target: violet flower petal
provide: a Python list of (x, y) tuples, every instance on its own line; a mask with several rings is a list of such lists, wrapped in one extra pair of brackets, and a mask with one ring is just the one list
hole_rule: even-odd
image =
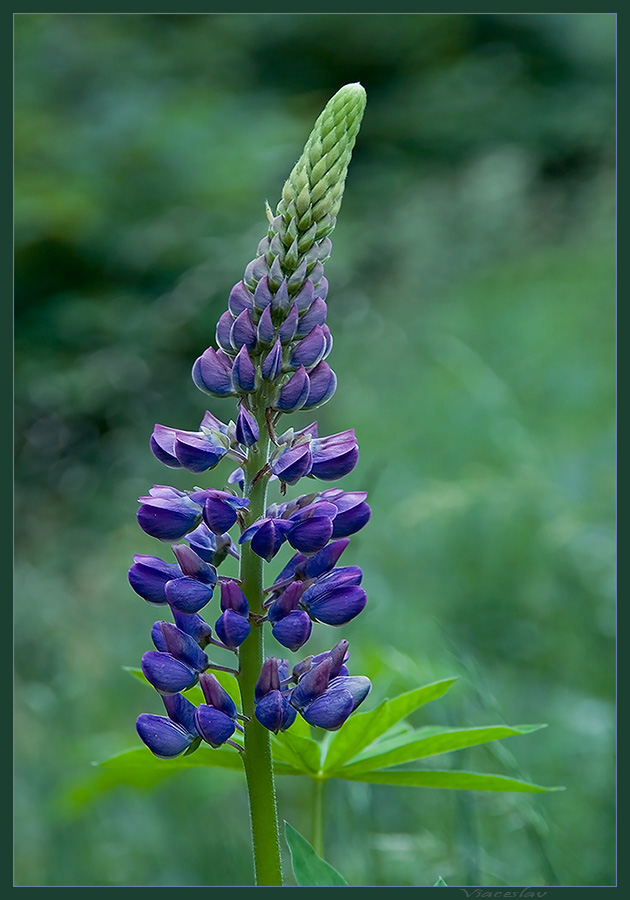
[(163, 759), (172, 759), (182, 754), (192, 743), (195, 737), (166, 717), (149, 714), (141, 714), (136, 720), (136, 728), (140, 738), (156, 757)]

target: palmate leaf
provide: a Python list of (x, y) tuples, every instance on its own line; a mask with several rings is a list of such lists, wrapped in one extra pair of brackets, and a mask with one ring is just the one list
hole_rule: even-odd
[(391, 700), (385, 700), (375, 709), (370, 712), (353, 715), (335, 735), (328, 747), (323, 764), (323, 772), (328, 773), (338, 769), (402, 719), (421, 706), (444, 695), (456, 679), (448, 678), (405, 693)]
[[(449, 728), (430, 726), (414, 730), (403, 722), (404, 718), (421, 706), (444, 695), (456, 679), (449, 678), (424, 686), (383, 702), (373, 711), (354, 715), (334, 734), (328, 733), (323, 741), (312, 740), (308, 724), (298, 717), (291, 729), (272, 737), (274, 768), (277, 774), (302, 775), (395, 785), (475, 790), (542, 792), (564, 789), (555, 787), (549, 788), (505, 776), (466, 772), (430, 770), (400, 770), (389, 768), (419, 759), (538, 730), (545, 725), (489, 726), (469, 728)], [(239, 752), (227, 747), (216, 749), (201, 747), (191, 755), (161, 761), (144, 748), (124, 753), (100, 764), (109, 772), (106, 781), (144, 784), (188, 768), (215, 767), (243, 771)], [(217, 672), (217, 679), (238, 703), (238, 684), (230, 673)], [(200, 688), (195, 687), (184, 693), (195, 705), (204, 701)], [(125, 667), (130, 674), (150, 686), (140, 668)]]
[(527, 734), (545, 727), (544, 725), (522, 725), (520, 726), (492, 726), (465, 728), (455, 728), (431, 727), (402, 734), (389, 740), (377, 741), (364, 750), (359, 756), (335, 772), (336, 777), (351, 777), (360, 772), (377, 770), (427, 757), (441, 754), (517, 735)]
[(468, 790), (475, 790), (509, 792), (550, 792), (564, 790), (563, 787), (546, 787), (499, 775), (450, 770), (446, 771), (434, 770), (383, 770), (363, 772), (343, 777), (349, 780), (380, 784), (399, 786)]
[(298, 886), (348, 886), (348, 884), (336, 869), (319, 856), (308, 841), (285, 820), (285, 836), (290, 852), (293, 871)]

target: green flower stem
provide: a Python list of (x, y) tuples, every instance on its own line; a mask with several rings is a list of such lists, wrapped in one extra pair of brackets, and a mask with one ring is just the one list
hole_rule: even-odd
[(322, 778), (313, 778), (312, 824), (312, 844), (313, 848), (318, 855), (323, 858), (324, 854), (324, 795), (326, 780)]
[[(245, 726), (243, 760), (248, 788), (256, 885), (261, 886), (282, 886), (279, 834), (270, 734), (254, 717), (254, 690), (264, 659), (263, 626), (252, 623), (251, 633), (239, 649), (240, 672), (239, 683), (243, 713), (250, 719)], [(269, 440), (262, 410), (259, 417), (260, 439), (255, 453), (251, 453), (245, 468), (245, 495), (251, 499), (247, 517), (248, 525), (264, 515), (268, 477), (262, 477), (252, 486), (253, 479), (267, 461)], [(251, 613), (263, 614), (263, 560), (252, 552), (250, 542), (242, 545), (240, 570), (241, 586), (247, 598)]]

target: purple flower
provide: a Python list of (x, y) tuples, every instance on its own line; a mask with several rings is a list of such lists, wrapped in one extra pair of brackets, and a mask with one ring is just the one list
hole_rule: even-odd
[(206, 585), (214, 586), (218, 579), (216, 568), (211, 564), (206, 561), (194, 550), (190, 546), (183, 545), (177, 545), (172, 548), (178, 562), (183, 575), (189, 577), (196, 579)]
[(312, 623), (308, 613), (302, 610), (296, 610), (291, 612), (272, 626), (272, 633), (275, 639), (283, 646), (295, 652), (306, 643), (310, 637), (312, 628)]
[(203, 519), (208, 528), (216, 535), (221, 535), (228, 531), (237, 521), (239, 510), (248, 507), (250, 500), (243, 498), (238, 498), (224, 491), (208, 490), (195, 493), (190, 496), (204, 502), (203, 511)]
[(318, 498), (318, 493), (311, 493), (298, 496), (298, 497), (283, 503), (270, 505), (267, 509), (267, 515), (276, 518), (287, 518), (294, 513), (312, 503)]
[(229, 739), (237, 727), (235, 720), (237, 715), (235, 705), (227, 693), (212, 674), (205, 674), (200, 677), (200, 683), (207, 703), (199, 705), (195, 712), (195, 726), (200, 736), (214, 748), (219, 747)]
[(306, 581), (315, 578), (329, 571), (334, 567), (349, 543), (349, 539), (345, 538), (339, 540), (333, 541), (316, 554), (310, 557), (305, 557), (299, 568), (302, 576)]
[(169, 654), (154, 650), (148, 650), (144, 655), (141, 662), (142, 670), (148, 682), (161, 694), (175, 694), (180, 691), (184, 691), (196, 684), (197, 680), (197, 673), (192, 669)]
[(251, 548), (257, 555), (268, 561), (276, 555), (285, 539), (287, 531), (292, 527), (292, 523), (282, 519), (269, 517), (265, 517), (256, 521), (243, 532), (239, 539), (239, 545), (251, 540)]
[(259, 429), (258, 424), (255, 418), (243, 405), (240, 406), (236, 426), (236, 434), (238, 442), (246, 447), (250, 447), (257, 443), (259, 439)]
[(248, 350), (253, 350), (256, 344), (257, 338), (257, 331), (252, 320), (250, 310), (245, 308), (237, 316), (232, 326), (230, 337), (231, 343), (235, 350), (240, 350), (244, 347)]
[(228, 396), (233, 393), (232, 372), (232, 361), (229, 355), (222, 350), (216, 351), (212, 348), (208, 348), (194, 363), (192, 371), (192, 379), (196, 386), (203, 392), (218, 396)]
[(187, 751), (195, 749), (200, 740), (195, 723), (195, 706), (179, 693), (171, 696), (162, 696), (169, 717), (146, 714), (142, 714), (137, 718), (136, 729), (141, 739), (156, 757), (164, 759), (172, 759)]
[(279, 314), (281, 318), (285, 318), (290, 308), (290, 301), (288, 288), (286, 280), (283, 280), (276, 292), (272, 295), (271, 302), (271, 307), (272, 311), (275, 315)]
[(325, 324), (327, 313), (327, 306), (324, 300), (320, 298), (315, 298), (304, 315), (300, 318), (296, 333), (297, 337), (303, 337), (309, 333), (314, 326)]
[(370, 506), (365, 502), (368, 492), (345, 492), (339, 489), (330, 489), (320, 493), (319, 498), (335, 505), (338, 511), (333, 524), (333, 538), (349, 536), (357, 532), (368, 523), (371, 513)]
[[(321, 495), (304, 495), (284, 504), (270, 506), (267, 510), (267, 516), (255, 522), (244, 531), (239, 539), (239, 544), (251, 540), (253, 551), (269, 561), (275, 556), (286, 538), (295, 549), (307, 555), (315, 554), (323, 549), (331, 537), (335, 537), (334, 521), (338, 513), (338, 501), (330, 502)], [(338, 495), (345, 495), (342, 490)]]
[(349, 675), (348, 670), (345, 664), (349, 657), (349, 642), (343, 638), (329, 651), (318, 654), (312, 657), (310, 661), (310, 666), (318, 665), (325, 657), (330, 657), (332, 661), (330, 676), (332, 678), (342, 675)]
[(308, 373), (309, 383), (309, 393), (306, 401), (302, 408), (306, 410), (322, 405), (330, 399), (335, 392), (337, 385), (337, 377), (326, 361), (322, 360)]
[(288, 520), (292, 526), (287, 535), (288, 542), (296, 549), (306, 554), (314, 553), (322, 549), (329, 541), (333, 532), (333, 520), (337, 512), (335, 504), (324, 502), (315, 502), (291, 514)]
[(209, 602), (213, 595), (213, 588), (217, 581), (217, 575), (215, 567), (205, 561), (191, 548), (185, 545), (177, 545), (173, 550), (178, 560), (180, 577), (176, 577), (168, 581), (164, 587), (165, 599), (173, 610), (188, 615), (194, 615)]
[(321, 438), (316, 438), (311, 441), (311, 450), (313, 457), (313, 464), (310, 474), (322, 480), (335, 480), (351, 472), (356, 465), (359, 457), (358, 447), (354, 430), (351, 429), (347, 431)]
[(299, 649), (310, 637), (312, 625), (309, 615), (305, 611), (297, 609), (304, 586), (299, 582), (293, 582), (273, 602), (268, 609), (268, 617), (272, 625), (272, 633), (278, 642), (292, 651)]
[(255, 688), (255, 715), (258, 721), (266, 728), (274, 733), (289, 728), (295, 720), (296, 712), (287, 699), (287, 691), (282, 692), (279, 671), (279, 661), (274, 658), (267, 658), (264, 663)]
[(241, 393), (254, 392), (256, 385), (256, 371), (253, 364), (246, 345), (244, 344), (240, 349), (233, 363), (232, 375), (232, 379), (235, 390)]
[(325, 300), (328, 293), (329, 283), (326, 277), (322, 275), (316, 284), (314, 291), (314, 298), (320, 297)]
[(315, 665), (311, 665), (305, 673), (301, 675), (296, 686), (292, 691), (290, 701), (292, 706), (300, 712), (325, 692), (331, 677), (331, 671), (333, 663), (328, 654)]
[(231, 343), (231, 332), (234, 318), (229, 310), (222, 314), (217, 323), (215, 334), (216, 341), (220, 349), (230, 355), (235, 353)]
[(291, 342), (295, 336), (298, 325), (299, 313), (297, 305), (294, 303), (291, 307), (285, 320), (280, 327), (278, 334), (280, 340), (282, 344), (287, 344)]
[(138, 498), (141, 505), (137, 513), (137, 519), (140, 526), (146, 533), (161, 540), (168, 541), (178, 540), (199, 524), (202, 511), (200, 505), (183, 492), (167, 486), (154, 486), (149, 492), (148, 496)]
[(232, 650), (236, 650), (246, 639), (249, 635), (251, 629), (248, 620), (230, 609), (228, 609), (219, 616), (215, 623), (215, 629), (218, 636), (225, 646)]
[(242, 280), (234, 286), (229, 294), (228, 305), (229, 312), (235, 319), (245, 310), (252, 310), (253, 306), (253, 297)]
[(201, 430), (197, 432), (188, 432), (156, 424), (150, 439), (150, 446), (153, 453), (159, 461), (172, 468), (179, 468), (183, 467), (193, 472), (203, 472), (217, 465), (222, 457), (227, 451), (226, 447), (216, 442), (212, 435)]
[(300, 366), (287, 382), (282, 386), (274, 402), (274, 407), (286, 413), (292, 412), (301, 408), (307, 400), (310, 387), (309, 379), (304, 366)]
[(275, 381), (280, 375), (282, 371), (283, 359), (283, 352), (280, 338), (278, 338), (271, 349), (262, 362), (261, 371), (262, 378), (268, 381)]
[(174, 453), (179, 463), (189, 471), (197, 473), (206, 471), (216, 466), (228, 449), (216, 443), (211, 436), (203, 433), (198, 434), (183, 432), (176, 432), (174, 443)]
[(269, 286), (269, 279), (267, 275), (264, 275), (259, 281), (255, 289), (253, 297), (253, 302), (256, 309), (263, 310), (270, 305), (272, 298), (272, 293)]
[(228, 426), (208, 411), (206, 411), (200, 425), (200, 428), (219, 432), (220, 434), (227, 435), (228, 431)]
[(250, 633), (250, 625), (248, 620), (249, 612), (248, 602), (243, 592), (234, 580), (221, 581), (221, 608), (222, 612), (215, 624), (215, 629), (221, 641), (231, 650), (235, 650), (243, 643)]
[(181, 575), (180, 567), (174, 563), (168, 563), (156, 557), (141, 555), (134, 555), (134, 564), (130, 567), (128, 575), (129, 582), (134, 591), (151, 604), (160, 605), (168, 604), (165, 594), (165, 586), (167, 582)]
[(177, 609), (172, 609), (172, 611), (176, 626), (194, 639), (203, 650), (209, 643), (214, 643), (212, 636), (212, 629), (199, 614), (195, 614), (189, 615), (181, 613)]
[(320, 659), (313, 658), (311, 667), (299, 678), (297, 686), (292, 691), (290, 701), (308, 723), (329, 730), (337, 730), (367, 696), (371, 689), (371, 682), (364, 676), (352, 676), (341, 674), (347, 646), (347, 641), (341, 641), (329, 654), (320, 655)]
[(200, 610), (212, 599), (213, 591), (211, 587), (191, 577), (181, 577), (168, 582), (165, 588), (166, 599), (172, 609), (190, 615), (196, 614)]
[(249, 614), (249, 610), (247, 598), (235, 580), (223, 580), (221, 583), (221, 599), (220, 604), (223, 611), (230, 609), (242, 616), (247, 617)]
[(271, 311), (269, 306), (266, 306), (262, 313), (258, 322), (257, 331), (257, 346), (258, 350), (262, 346), (270, 346), (273, 341), (275, 331), (273, 322), (271, 316)]
[(237, 711), (235, 703), (227, 692), (212, 673), (205, 673), (200, 676), (199, 680), (199, 684), (202, 690), (207, 704), (212, 706), (227, 715), (233, 719), (237, 719)]
[(276, 578), (269, 591), (275, 591), (283, 588), (294, 580), (307, 581), (315, 578), (333, 568), (350, 542), (347, 537), (330, 543), (312, 556), (308, 556), (298, 553), (293, 556)]
[(307, 279), (297, 295), (294, 299), (293, 303), (297, 308), (300, 313), (310, 308), (317, 293), (312, 279)]
[(158, 624), (163, 637), (158, 641), (166, 650), (148, 651), (143, 655), (141, 665), (143, 673), (149, 682), (162, 694), (174, 694), (193, 686), (196, 682), (200, 673), (206, 669), (209, 661), (206, 655), (194, 638), (169, 623), (162, 622)]
[(332, 679), (324, 693), (300, 710), (303, 717), (309, 724), (331, 731), (339, 729), (350, 715), (368, 695), (371, 690), (371, 681), (365, 676), (348, 676)]
[(321, 325), (315, 325), (309, 333), (297, 343), (290, 357), (289, 364), (294, 367), (302, 365), (306, 368), (310, 368), (316, 365), (322, 360), (327, 348), (327, 341), (325, 333)]
[(272, 464), (271, 468), (273, 473), (280, 479), (288, 484), (296, 484), (301, 478), (309, 473), (312, 465), (312, 458), (309, 443), (305, 442), (284, 450)]
[(304, 591), (301, 600), (301, 604), (313, 618), (326, 624), (337, 626), (345, 624), (353, 619), (362, 611), (366, 604), (366, 592), (359, 586), (362, 579), (362, 573), (360, 568), (355, 566), (337, 568), (317, 578), (313, 584)]
[(196, 529), (187, 533), (186, 539), (193, 550), (205, 561), (218, 567), (228, 554), (239, 560), (239, 555), (233, 542), (228, 534), (216, 535), (202, 522)]

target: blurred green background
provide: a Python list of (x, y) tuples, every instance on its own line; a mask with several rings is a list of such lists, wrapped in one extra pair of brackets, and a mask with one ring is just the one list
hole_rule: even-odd
[[(189, 378), (191, 363), (214, 339), (214, 325), (265, 229), (264, 199), (274, 203), (323, 103), (345, 82), (362, 81), (369, 98), (327, 269), (338, 393), (318, 414), (321, 434), (355, 427), (362, 459), (343, 487), (369, 490), (373, 521), (352, 543), (343, 560), (363, 566), (369, 607), (343, 631), (351, 642), (352, 672), (369, 674), (375, 684), (369, 707), (388, 694), (448, 675), (462, 676), (447, 698), (417, 713), (416, 724), (550, 723), (544, 732), (446, 758), (453, 767), (517, 774), (567, 791), (545, 796), (470, 794), (332, 782), (326, 836), (329, 860), (355, 885), (473, 884), (614, 884), (614, 228), (615, 14), (485, 15), (22, 15), (16, 15), (16, 419), (17, 451), (15, 879), (18, 885), (251, 885), (246, 795), (238, 774), (190, 771), (143, 789), (109, 783), (91, 764), (139, 744), (133, 724), (139, 712), (160, 712), (159, 699), (123, 671), (149, 649), (154, 612), (132, 592), (125, 577), (133, 552), (161, 553), (135, 523), (136, 498), (156, 482), (191, 488), (190, 476), (165, 469), (149, 454), (148, 440), (154, 421), (194, 430), (206, 409), (229, 419), (234, 405), (200, 395)], [(308, 785), (279, 779), (280, 815), (309, 835)], [(319, 625), (309, 648), (328, 649), (341, 634)], [(203, 482), (220, 488), (231, 467), (225, 462)]]

